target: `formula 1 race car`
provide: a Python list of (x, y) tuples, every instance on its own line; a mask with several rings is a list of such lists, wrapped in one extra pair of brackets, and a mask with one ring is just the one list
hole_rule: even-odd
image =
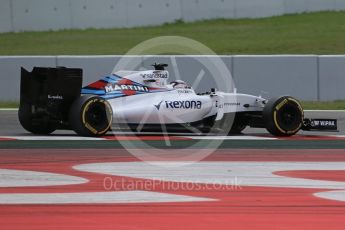
[(165, 70), (167, 64), (153, 64), (154, 70), (140, 71), (122, 71), (116, 72), (82, 88), (82, 69), (60, 67), (54, 68), (35, 67), (31, 73), (22, 68), (21, 73), (21, 90), (19, 114), (19, 120), (22, 126), (28, 131), (35, 134), (49, 134), (58, 129), (70, 129), (82, 136), (103, 136), (110, 130), (128, 130), (141, 133), (150, 132), (161, 132), (165, 133), (178, 132), (190, 132), (200, 134), (239, 134), (248, 126), (258, 128), (265, 128), (272, 134), (276, 136), (292, 136), (302, 129), (311, 131), (315, 130), (332, 131), (337, 130), (337, 121), (332, 119), (305, 119), (302, 107), (298, 100), (289, 96), (283, 96), (267, 100), (261, 97), (236, 93), (225, 93), (212, 89), (207, 93), (198, 94), (184, 81), (178, 80), (168, 83), (169, 72)]

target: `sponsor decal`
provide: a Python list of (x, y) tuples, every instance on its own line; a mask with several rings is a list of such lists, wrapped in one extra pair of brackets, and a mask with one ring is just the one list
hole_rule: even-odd
[(117, 84), (109, 84), (104, 88), (106, 92), (107, 93), (115, 91), (129, 90), (143, 92), (149, 92), (149, 91), (148, 87), (144, 86), (129, 85), (125, 84), (121, 85)]
[(63, 100), (63, 96), (59, 95), (48, 95), (48, 99), (59, 100)]
[[(202, 105), (202, 103), (201, 101), (197, 101), (192, 100), (188, 101), (164, 101), (165, 103), (165, 108), (168, 109), (201, 109)], [(158, 111), (159, 110), (163, 102), (162, 100), (159, 104), (155, 105)]]
[(238, 102), (231, 102), (229, 103), (224, 103), (224, 106), (229, 106), (227, 107), (234, 106), (238, 106), (242, 105)]
[(324, 126), (334, 126), (336, 125), (334, 120), (312, 120), (311, 122), (311, 126), (313, 127)]
[(166, 79), (168, 78), (168, 74), (167, 71), (153, 71), (155, 72), (145, 74), (141, 74), (139, 75), (145, 79), (149, 79), (162, 78)]
[(202, 102), (200, 101), (196, 101), (192, 100), (190, 101), (165, 101), (166, 108), (177, 109), (201, 109), (202, 105)]
[(276, 107), (276, 109), (277, 111), (281, 109), (287, 102), (288, 104), (288, 99), (285, 99), (279, 103)]
[(179, 93), (184, 94), (194, 93), (193, 92), (193, 90), (187, 89), (180, 89), (176, 91)]
[(163, 100), (161, 101), (156, 105), (153, 105), (158, 109), (156, 110), (160, 110), (161, 105), (163, 102)]

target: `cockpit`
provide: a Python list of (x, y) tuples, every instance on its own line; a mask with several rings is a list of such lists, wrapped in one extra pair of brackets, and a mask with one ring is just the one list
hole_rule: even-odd
[[(190, 89), (190, 88), (186, 82), (181, 80), (177, 80), (170, 82), (170, 85), (167, 85), (167, 83), (166, 81), (162, 81), (160, 80), (158, 83), (157, 81), (157, 79), (152, 79), (151, 85), (152, 84), (156, 84), (157, 86), (157, 83), (162, 87), (164, 85), (168, 86), (167, 87), (171, 87), (175, 89)], [(154, 63), (152, 66), (154, 67), (156, 71), (165, 71), (165, 68), (168, 67), (168, 64)]]

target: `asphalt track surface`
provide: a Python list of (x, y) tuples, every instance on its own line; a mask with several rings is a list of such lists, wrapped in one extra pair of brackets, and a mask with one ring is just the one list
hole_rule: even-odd
[[(345, 229), (345, 144), (344, 129), (345, 113), (316, 113), (310, 114), (317, 118), (339, 118), (339, 133), (303, 133), (293, 138), (273, 140), (264, 130), (246, 130), (247, 134), (235, 139), (193, 139), (186, 137), (167, 137), (147, 136), (134, 137), (126, 136), (108, 137), (104, 140), (14, 140), (10, 138), (0, 138), (0, 229), (178, 229), (301, 229)], [(0, 136), (34, 137), (26, 132), (18, 125), (15, 111), (0, 111)], [(53, 137), (75, 137), (71, 132), (59, 131)], [(250, 138), (259, 135), (258, 139)]]
[[(15, 110), (0, 110), (0, 136), (8, 136), (28, 135), (28, 133), (23, 129), (19, 123), (17, 113), (19, 113)], [(324, 111), (320, 111), (308, 112), (305, 113), (305, 117), (312, 118), (323, 118), (338, 119), (338, 128), (340, 132), (336, 133), (318, 132), (300, 132), (300, 134), (304, 134), (309, 135), (309, 134), (318, 135), (328, 135), (326, 134), (332, 135), (336, 134), (337, 135), (345, 135), (345, 111), (329, 111), (331, 112)], [(268, 133), (263, 129), (256, 129), (248, 128), (243, 132), (249, 134), (254, 134), (259, 133), (257, 134)], [(62, 130), (54, 132), (54, 134), (68, 135), (75, 134), (71, 131)]]

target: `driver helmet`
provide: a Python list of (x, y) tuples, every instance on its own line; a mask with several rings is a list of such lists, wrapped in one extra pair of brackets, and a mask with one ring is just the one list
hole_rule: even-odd
[(173, 87), (174, 88), (185, 89), (189, 88), (186, 82), (185, 82), (181, 80), (176, 80), (170, 83)]

